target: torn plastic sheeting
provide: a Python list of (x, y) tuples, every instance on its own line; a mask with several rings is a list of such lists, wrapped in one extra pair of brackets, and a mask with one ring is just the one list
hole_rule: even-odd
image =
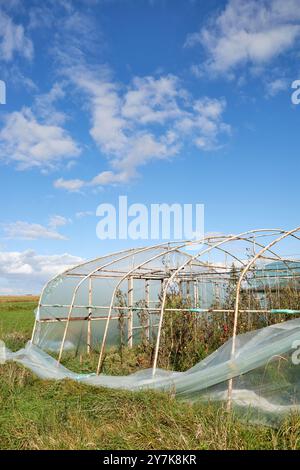
[(227, 388), (229, 379), (233, 379), (233, 390), (232, 399), (234, 404), (242, 408), (249, 407), (272, 416), (284, 415), (290, 412), (300, 412), (300, 360), (300, 353), (295, 349), (300, 339), (300, 319), (295, 319), (241, 335), (236, 338), (236, 352), (231, 359), (231, 339), (212, 354), (185, 372), (175, 372), (158, 369), (153, 378), (151, 369), (142, 370), (127, 376), (111, 376), (91, 374), (77, 374), (67, 369), (44, 351), (29, 342), (24, 349), (14, 352), (2, 348), (0, 360), (14, 361), (23, 365), (29, 369), (42, 379), (51, 379), (55, 380), (70, 379), (88, 385), (130, 390), (153, 389), (157, 390), (172, 391), (179, 397), (193, 401), (198, 399), (216, 401), (222, 401), (227, 399)]

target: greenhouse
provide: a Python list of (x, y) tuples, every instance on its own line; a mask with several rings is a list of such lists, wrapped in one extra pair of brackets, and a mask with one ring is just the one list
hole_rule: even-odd
[[(157, 245), (126, 250), (101, 257), (69, 269), (48, 282), (41, 294), (31, 341), (24, 350), (14, 353), (6, 352), (7, 356), (24, 364), (44, 378), (71, 378), (93, 385), (134, 390), (148, 388), (175, 391), (176, 395), (191, 400), (200, 399), (226, 401), (229, 407), (234, 404), (243, 408), (248, 407), (272, 416), (300, 409), (300, 374), (297, 359), (297, 343), (300, 339), (300, 269), (299, 254), (300, 228), (288, 231), (277, 229), (257, 229), (234, 235), (210, 234), (202, 240), (163, 243)], [(126, 376), (112, 376), (103, 374), (106, 353), (111, 347), (133, 349), (142, 344), (149, 355), (147, 366)], [(91, 374), (78, 374), (63, 367), (64, 356), (71, 353), (80, 358), (97, 356), (95, 371)]]
[[(31, 342), (44, 350), (57, 351), (59, 362), (65, 349), (73, 349), (79, 351), (85, 350), (89, 354), (91, 350), (99, 350), (99, 372), (105, 346), (120, 343), (120, 319), (126, 332), (127, 345), (131, 347), (141, 338), (141, 329), (148, 339), (156, 341), (156, 353), (153, 366), (155, 370), (159, 350), (159, 343), (163, 325), (164, 313), (170, 311), (166, 304), (168, 296), (177, 294), (183, 298), (187, 306), (175, 307), (176, 311), (191, 312), (196, 316), (218, 314), (229, 314), (235, 320), (233, 338), (238, 330), (239, 313), (260, 317), (280, 312), (284, 314), (298, 313), (297, 309), (290, 309), (282, 294), (283, 288), (288, 286), (298, 292), (300, 273), (300, 263), (296, 260), (281, 254), (287, 239), (298, 240), (297, 229), (289, 232), (278, 230), (254, 230), (243, 234), (228, 236), (210, 236), (201, 241), (177, 242), (133, 249), (111, 254), (79, 265), (57, 276), (46, 285), (42, 293), (36, 315), (36, 322)], [(236, 300), (234, 308), (222, 308), (229, 287), (234, 281), (236, 285)], [(246, 297), (248, 305), (240, 306), (240, 296)]]

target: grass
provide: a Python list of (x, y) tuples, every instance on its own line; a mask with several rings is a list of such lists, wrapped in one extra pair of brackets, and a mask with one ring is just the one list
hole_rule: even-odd
[[(248, 449), (300, 449), (300, 419), (290, 419), (277, 430), (260, 426), (251, 426), (241, 423), (234, 414), (229, 414), (222, 408), (214, 405), (192, 404), (179, 401), (168, 394), (149, 391), (134, 393), (86, 386), (70, 381), (41, 381), (29, 371), (13, 362), (0, 366), (0, 449), (7, 449)], [(0, 299), (0, 338), (4, 340), (11, 349), (18, 349), (30, 338), (33, 322), (33, 309), (35, 305), (35, 299)], [(113, 361), (113, 353), (109, 361)]]
[(0, 297), (0, 338), (6, 343), (7, 347), (13, 350), (18, 350), (30, 339), (34, 322), (34, 316), (33, 312), (37, 305), (37, 298), (27, 296), (29, 297)]

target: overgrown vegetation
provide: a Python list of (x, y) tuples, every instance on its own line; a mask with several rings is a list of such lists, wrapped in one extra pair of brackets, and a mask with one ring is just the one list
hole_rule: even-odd
[[(236, 294), (236, 287), (240, 272), (233, 264), (222, 298), (216, 297), (210, 309), (225, 310), (221, 312), (207, 312), (203, 313), (195, 311), (191, 297), (184, 298), (176, 288), (170, 290), (166, 297), (164, 319), (158, 361), (158, 366), (162, 368), (183, 371), (188, 369), (221, 346), (232, 337), (233, 329)], [(153, 359), (156, 338), (156, 334), (146, 334), (149, 323), (148, 311), (145, 307), (146, 303), (142, 300), (134, 304), (134, 309), (137, 313), (141, 327), (139, 343), (131, 350), (127, 349), (127, 324), (126, 320), (127, 310), (121, 307), (127, 307), (127, 296), (119, 290), (116, 296), (116, 305), (121, 308), (119, 324), (121, 341), (120, 346), (109, 351), (106, 355), (103, 367), (104, 372), (112, 374), (124, 374), (136, 371), (137, 369), (151, 367)], [(292, 316), (285, 314), (255, 313), (255, 310), (286, 308), (285, 309), (300, 309), (300, 289), (292, 282), (276, 288), (265, 285), (263, 297), (249, 284), (246, 288), (242, 288), (240, 293), (239, 308), (238, 334), (258, 329), (279, 322), (288, 320)], [(88, 370), (95, 370), (97, 358), (97, 354), (91, 358), (92, 367)], [(69, 358), (63, 363), (70, 365)], [(255, 271), (251, 274), (255, 277)], [(76, 365), (72, 360), (72, 366)]]
[[(267, 306), (270, 309), (279, 309), (281, 308), (293, 310), (300, 310), (300, 291), (299, 286), (295, 285), (294, 281), (290, 281), (290, 282), (283, 286), (279, 288), (268, 288), (266, 292)], [(284, 315), (284, 319), (291, 318), (287, 315)]]
[[(221, 312), (207, 312), (203, 313), (193, 310), (193, 304), (189, 297), (185, 300), (176, 290), (170, 292), (167, 296), (165, 306), (164, 323), (160, 345), (159, 366), (165, 368), (181, 371), (186, 370), (217, 349), (232, 337), (233, 329), (237, 282), (241, 272), (233, 265), (231, 269), (230, 276), (225, 288), (225, 294), (222, 298), (216, 298), (210, 309), (225, 310)], [(259, 297), (259, 293), (250, 287), (241, 289), (239, 303), (239, 317), (237, 333), (239, 334), (265, 327), (272, 324), (291, 319), (290, 314), (280, 313), (276, 314), (264, 313), (255, 313), (256, 310), (271, 309), (291, 309), (300, 310), (300, 289), (292, 282), (285, 285), (274, 288), (265, 287), (264, 297)], [(151, 351), (151, 345), (147, 349)], [(296, 314), (294, 318), (300, 316)]]

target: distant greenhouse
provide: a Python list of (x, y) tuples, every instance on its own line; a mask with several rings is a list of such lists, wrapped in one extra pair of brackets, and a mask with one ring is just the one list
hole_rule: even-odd
[(264, 293), (267, 287), (268, 288), (274, 291), (279, 288), (286, 287), (292, 284), (295, 289), (300, 289), (300, 262), (296, 260), (286, 260), (284, 261), (279, 261), (267, 263), (261, 268), (256, 268), (254, 278), (252, 284), (252, 288), (258, 291), (260, 290)]

